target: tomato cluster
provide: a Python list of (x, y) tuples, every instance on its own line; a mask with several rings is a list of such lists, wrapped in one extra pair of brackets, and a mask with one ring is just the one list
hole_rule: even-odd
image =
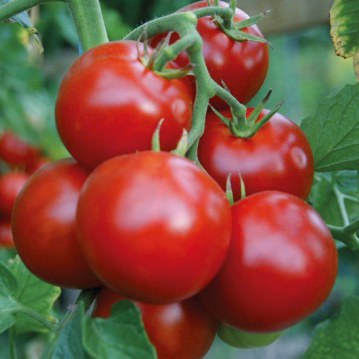
[[(247, 138), (242, 138), (235, 127), (224, 123), (234, 123), (229, 109), (222, 109), (219, 115), (229, 120), (220, 123), (216, 113), (208, 111), (204, 134), (199, 140), (198, 157), (206, 172), (188, 159), (172, 153), (184, 129), (190, 129), (194, 92), (187, 77), (168, 80), (151, 70), (141, 56), (145, 46), (134, 41), (119, 41), (98, 45), (77, 59), (62, 80), (56, 103), (56, 122), (61, 139), (73, 157), (51, 163), (32, 175), (17, 198), (13, 214), (13, 231), (16, 248), (23, 261), (33, 273), (49, 283), (70, 288), (90, 288), (102, 285), (93, 316), (107, 317), (114, 302), (124, 299), (134, 300), (141, 311), (145, 328), (160, 358), (201, 358), (209, 348), (219, 323), (220, 337), (232, 345), (264, 345), (277, 338), (278, 332), (298, 322), (314, 311), (327, 297), (333, 285), (337, 269), (337, 254), (334, 242), (323, 220), (305, 201), (313, 181), (313, 159), (309, 145), (300, 128), (280, 114), (276, 114)], [(204, 44), (204, 58), (210, 74), (218, 83), (222, 78), (238, 101), (246, 102), (255, 94), (264, 79), (268, 64), (267, 44), (252, 41), (236, 42), (228, 38), (209, 17), (199, 19), (197, 27)], [(151, 138), (161, 118), (164, 122), (159, 134), (161, 151), (151, 151)], [(253, 127), (267, 115), (268, 111), (247, 110), (248, 121)], [(231, 206), (225, 194), (225, 184), (229, 174), (236, 203)], [(204, 8), (208, 1), (200, 1), (180, 11)], [(257, 27), (251, 24), (244, 31), (261, 36)], [(234, 23), (248, 16), (237, 9)], [(221, 68), (210, 61), (221, 58)], [(168, 68), (178, 68), (175, 62), (169, 62)], [(243, 198), (243, 182), (249, 196)], [(181, 53), (177, 63), (184, 65)], [(220, 107), (223, 102), (212, 102)]]
[(11, 229), (11, 217), (16, 197), (27, 180), (30, 175), (47, 162), (47, 159), (41, 156), (40, 150), (34, 147), (10, 131), (4, 131), (0, 136), (0, 160), (6, 167), (7, 170), (0, 174), (0, 247), (10, 248), (14, 247)]

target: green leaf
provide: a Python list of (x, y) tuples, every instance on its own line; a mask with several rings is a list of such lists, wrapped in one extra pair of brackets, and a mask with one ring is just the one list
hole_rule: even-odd
[(0, 263), (0, 296), (8, 296), (14, 294), (17, 289), (18, 285), (16, 277), (13, 274), (7, 267), (6, 265), (1, 262)]
[(349, 297), (343, 300), (339, 315), (329, 320), (318, 326), (317, 330), (315, 331), (313, 341), (301, 359), (357, 359), (359, 356), (359, 328), (358, 324), (359, 312), (359, 297)]
[(155, 350), (148, 339), (143, 326), (140, 314), (136, 306), (132, 303), (128, 301), (121, 301), (112, 306), (111, 316), (106, 319), (98, 319), (87, 318), (86, 324), (84, 328), (84, 345), (85, 349), (89, 355), (95, 358), (108, 359), (139, 359), (156, 359)]
[[(23, 306), (29, 308), (46, 317), (50, 317), (50, 311), (54, 303), (61, 293), (61, 289), (42, 281), (29, 272), (28, 270), (21, 261), (18, 255), (11, 263), (9, 267), (16, 278), (18, 282), (18, 287), (13, 297)], [(16, 333), (20, 333), (32, 331), (44, 331), (44, 327), (35, 320), (24, 314), (20, 313), (16, 315)]]
[(4, 264), (0, 262), (0, 334), (6, 330), (14, 325), (15, 319), (13, 313), (18, 309), (18, 305), (11, 296), (13, 295), (17, 288), (17, 281), (15, 277), (8, 268)]
[(61, 331), (53, 353), (51, 358), (54, 359), (85, 359), (85, 353), (82, 344), (81, 336), (83, 323), (84, 319), (84, 308), (82, 303), (78, 306), (74, 307), (67, 320), (65, 325)]
[(359, 4), (358, 0), (335, 0), (330, 12), (331, 35), (333, 44), (337, 55), (346, 58), (354, 56), (354, 54), (358, 52), (359, 48), (359, 24), (358, 20)]
[(334, 191), (333, 184), (330, 179), (329, 179), (324, 176), (316, 176), (316, 180), (314, 184), (310, 195), (309, 200), (311, 204), (321, 216), (326, 223), (339, 227), (344, 225), (337, 199)]
[(312, 149), (314, 157), (315, 170), (321, 172), (326, 172), (340, 170), (352, 170), (359, 169), (359, 84), (353, 85), (346, 85), (337, 95), (328, 97), (321, 101), (315, 114), (303, 120), (301, 126), (308, 139)]

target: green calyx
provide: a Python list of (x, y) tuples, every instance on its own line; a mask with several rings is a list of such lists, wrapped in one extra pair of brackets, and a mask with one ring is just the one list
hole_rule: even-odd
[(250, 34), (242, 30), (250, 26), (255, 24), (272, 11), (273, 10), (268, 10), (247, 19), (243, 20), (239, 22), (234, 22), (234, 19), (236, 7), (236, 0), (230, 0), (229, 6), (232, 11), (231, 21), (228, 21), (222, 17), (217, 15), (213, 15), (213, 20), (217, 27), (230, 38), (235, 41), (241, 42), (246, 41), (253, 41), (263, 43), (268, 43), (268, 41), (261, 37)]
[(260, 115), (272, 92), (272, 90), (270, 90), (263, 100), (255, 107), (247, 119), (245, 113), (242, 113), (238, 116), (235, 115), (233, 110), (231, 110), (231, 119), (229, 119), (224, 116), (218, 111), (211, 106), (210, 106), (219, 119), (228, 127), (232, 135), (239, 138), (249, 138), (253, 136), (257, 131), (267, 123), (270, 119), (279, 109), (282, 105), (284, 101), (278, 103), (274, 109), (260, 119), (258, 119)]
[(148, 47), (148, 43), (145, 31), (138, 40), (138, 44), (144, 38), (143, 45), (144, 43), (144, 50), (142, 54), (140, 50), (138, 45), (137, 47), (138, 57), (143, 65), (147, 68), (152, 71), (157, 75), (163, 78), (168, 79), (172, 79), (179, 78), (190, 75), (193, 75), (192, 70), (192, 65), (184, 66), (186, 67), (176, 69), (166, 67), (167, 64), (178, 56), (179, 52), (188, 47), (192, 45), (192, 42), (185, 38), (179, 40), (173, 45), (169, 45), (170, 38), (172, 33), (168, 33), (165, 39), (161, 40), (155, 48), (151, 54), (149, 54)]

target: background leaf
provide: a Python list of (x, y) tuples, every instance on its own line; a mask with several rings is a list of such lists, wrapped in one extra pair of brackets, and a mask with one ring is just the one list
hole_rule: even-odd
[(359, 169), (359, 84), (353, 85), (346, 85), (337, 95), (328, 97), (321, 101), (315, 114), (303, 120), (301, 126), (309, 141), (313, 152), (316, 171), (325, 172), (340, 170), (352, 170)]
[[(17, 279), (18, 283), (18, 287), (13, 297), (22, 305), (31, 309), (47, 317), (50, 317), (50, 311), (54, 303), (61, 293), (61, 289), (42, 281), (29, 272), (28, 270), (21, 261), (19, 257), (16, 257), (14, 261), (12, 261), (9, 267)], [(16, 315), (16, 328), (15, 326), (16, 333), (39, 331), (44, 331), (44, 327), (35, 320), (24, 314), (20, 313)]]
[[(35, 36), (36, 41), (39, 45), (40, 51), (43, 51), (43, 49), (40, 41), (37, 35), (38, 33), (37, 31), (32, 24), (28, 14), (27, 11), (24, 11), (10, 18), (10, 21), (16, 22), (17, 23), (27, 31), (31, 34)], [(6, 4), (7, 3), (11, 1), (12, 0), (0, 0), (0, 5)]]
[(354, 56), (354, 54), (358, 52), (359, 48), (359, 24), (358, 20), (359, 4), (358, 0), (335, 0), (330, 12), (331, 35), (333, 44), (337, 55), (346, 58)]
[(73, 309), (66, 324), (62, 329), (54, 351), (51, 359), (84, 359), (85, 355), (84, 350), (82, 344), (81, 337), (84, 313), (83, 305), (79, 305), (78, 307), (73, 308)]
[(358, 324), (359, 314), (359, 297), (349, 297), (343, 300), (340, 312), (338, 316), (327, 321), (318, 327), (314, 334), (313, 340), (310, 346), (304, 354), (302, 359), (355, 359), (359, 357), (359, 328)]
[(84, 328), (84, 346), (89, 355), (94, 358), (109, 359), (139, 359), (156, 359), (155, 350), (148, 339), (143, 326), (140, 314), (136, 306), (132, 303), (128, 301), (121, 301), (112, 306), (111, 315), (108, 319), (98, 319), (87, 318), (86, 324)]

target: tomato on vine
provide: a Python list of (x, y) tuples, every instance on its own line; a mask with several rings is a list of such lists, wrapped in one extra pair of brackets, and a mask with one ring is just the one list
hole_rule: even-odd
[(223, 261), (228, 248), (231, 225), (230, 207), (224, 193), (218, 184), (189, 160), (166, 152), (144, 151), (129, 155), (118, 156), (106, 161), (95, 169), (88, 178), (81, 191), (77, 212), (77, 225), (80, 245), (84, 255), (92, 269), (105, 285), (131, 299), (159, 304), (167, 303), (183, 300), (195, 294), (213, 278)]
[[(164, 119), (160, 137), (162, 150), (173, 150), (181, 136), (183, 129), (189, 129), (191, 121), (193, 93), (188, 78), (166, 79), (154, 73), (141, 62), (140, 56), (144, 56), (143, 44), (132, 41), (119, 41), (106, 43), (93, 48), (78, 58), (65, 75), (60, 86), (56, 103), (56, 122), (59, 134), (65, 146), (75, 159), (83, 166), (92, 169), (105, 160), (118, 155), (151, 149), (151, 139), (159, 120)], [(177, 66), (169, 63), (172, 68)]]
[(249, 196), (235, 203), (232, 207), (233, 224), (230, 247), (225, 262), (214, 279), (199, 295), (199, 299), (206, 309), (219, 321), (238, 329), (255, 332), (268, 332), (279, 331), (292, 325), (303, 319), (319, 307), (330, 293), (337, 274), (337, 250), (330, 233), (324, 222), (315, 210), (302, 200), (292, 195), (276, 191), (264, 191)]
[[(311, 188), (314, 175), (314, 163), (311, 148), (302, 130), (294, 123), (277, 112), (251, 137), (247, 138), (236, 137), (230, 130), (217, 116), (214, 112), (209, 112), (206, 118), (205, 131), (199, 142), (198, 153), (199, 161), (208, 173), (225, 189), (227, 176), (231, 174), (232, 188), (235, 200), (241, 199), (241, 189), (240, 176), (243, 178), (247, 195), (266, 190), (276, 190), (286, 192), (306, 200)], [(263, 109), (257, 119), (259, 122), (269, 111)], [(220, 113), (227, 118), (231, 117), (230, 110), (225, 110)], [(254, 110), (248, 107), (246, 115), (247, 119)]]
[[(268, 44), (249, 40), (247, 41), (235, 41), (222, 32), (211, 16), (206, 16), (198, 19), (196, 28), (202, 39), (203, 43), (203, 54), (206, 65), (210, 75), (219, 85), (224, 82), (233, 96), (241, 103), (247, 103), (257, 92), (261, 86), (266, 76), (269, 64)], [(209, 6), (207, 0), (202, 0), (181, 8), (178, 12), (191, 11)], [(240, 30), (248, 34), (264, 38), (257, 25), (251, 25)], [(250, 17), (245, 12), (237, 7), (235, 13), (233, 20), (235, 24)], [(209, 102), (217, 109), (221, 109), (228, 108), (228, 105), (218, 97), (214, 97)], [(188, 55), (183, 51), (174, 61), (183, 67), (188, 65)], [(158, 35), (150, 41), (151, 45), (154, 46), (166, 35)], [(171, 37), (171, 43), (175, 42), (179, 37), (175, 32)], [(219, 7), (228, 7), (228, 3), (219, 0)], [(211, 5), (215, 2), (212, 0)]]
[(73, 159), (67, 158), (47, 165), (32, 175), (27, 182), (16, 200), (12, 218), (12, 227), (15, 246), (18, 253), (23, 262), (34, 275), (51, 284), (67, 288), (86, 288), (99, 286), (101, 283), (92, 272), (85, 261), (79, 249), (75, 227), (75, 214), (80, 190), (89, 173), (77, 164)]
[[(201, 359), (209, 349), (216, 334), (217, 322), (203, 309), (195, 298), (191, 298), (181, 302), (159, 305), (137, 302), (135, 303), (141, 313), (144, 326), (147, 334), (151, 342), (155, 347), (158, 359)], [(97, 317), (106, 318), (110, 316), (111, 308), (117, 301), (127, 299), (105, 287), (103, 287), (97, 296), (92, 316)]]

